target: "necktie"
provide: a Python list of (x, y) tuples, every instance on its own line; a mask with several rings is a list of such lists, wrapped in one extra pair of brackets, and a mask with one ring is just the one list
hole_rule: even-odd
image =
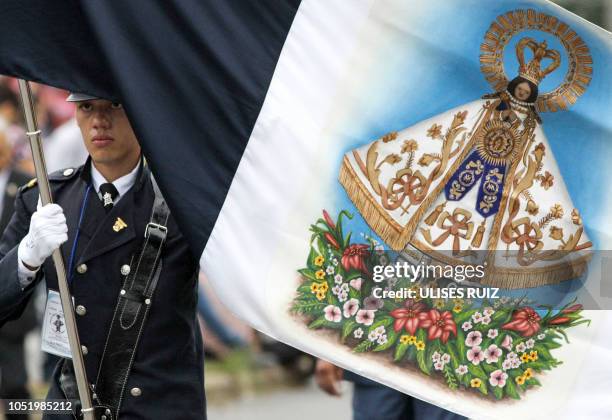
[(105, 183), (100, 185), (99, 191), (102, 196), (103, 204), (106, 211), (108, 212), (112, 209), (114, 205), (114, 201), (117, 197), (119, 195), (118, 191), (115, 186), (111, 183)]

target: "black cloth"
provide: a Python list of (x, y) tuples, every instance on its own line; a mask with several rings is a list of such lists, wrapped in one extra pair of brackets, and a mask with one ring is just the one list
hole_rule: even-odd
[[(142, 335), (124, 397), (119, 418), (132, 419), (174, 419), (197, 420), (206, 419), (205, 408), (202, 341), (196, 317), (198, 261), (191, 253), (172, 216), (168, 224), (168, 238), (162, 254), (163, 267), (148, 319)], [(75, 307), (82, 305), (86, 310), (85, 315), (75, 315), (82, 346), (87, 346), (88, 354), (84, 357), (88, 380), (94, 384), (107, 333), (123, 279), (121, 266), (130, 264), (132, 257), (143, 238), (145, 226), (149, 221), (154, 195), (148, 167), (141, 167), (135, 184), (110, 212), (106, 213), (100, 200), (90, 196), (86, 204), (72, 271), (71, 289)], [(21, 290), (17, 276), (17, 246), (28, 230), (31, 215), (36, 209), (38, 198), (38, 187), (21, 190), (16, 199), (16, 212), (0, 241), (0, 325), (10, 318), (18, 317), (30, 297), (33, 285)], [(60, 248), (67, 264), (76, 234), (79, 215), (85, 193), (91, 182), (89, 163), (75, 171), (59, 172), (50, 175), (50, 183), (54, 199), (64, 210), (68, 226), (68, 241)], [(52, 261), (48, 258), (40, 271), (45, 276), (47, 288), (58, 290), (56, 273)], [(48, 398), (63, 398), (57, 382), (58, 372), (56, 368)], [(120, 217), (126, 226), (117, 232), (113, 228)], [(132, 396), (130, 390), (136, 387), (140, 388), (141, 396)], [(49, 419), (71, 420), (72, 416), (54, 416)], [(39, 273), (35, 282), (43, 278)]]
[(99, 191), (101, 195), (104, 209), (108, 212), (113, 208), (115, 199), (118, 197), (119, 193), (115, 186), (111, 183), (104, 183), (99, 186)]

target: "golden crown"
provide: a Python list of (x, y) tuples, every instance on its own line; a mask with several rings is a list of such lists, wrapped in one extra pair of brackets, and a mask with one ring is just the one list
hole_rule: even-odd
[[(552, 72), (560, 66), (561, 62), (561, 57), (559, 52), (553, 49), (547, 49), (547, 45), (546, 41), (539, 43), (528, 37), (520, 39), (516, 47), (516, 52), (519, 63), (519, 76), (520, 76), (538, 85), (544, 77)], [(527, 46), (533, 53), (533, 57), (531, 61), (525, 63), (524, 51)], [(553, 61), (545, 68), (541, 69), (541, 63), (545, 57)]]

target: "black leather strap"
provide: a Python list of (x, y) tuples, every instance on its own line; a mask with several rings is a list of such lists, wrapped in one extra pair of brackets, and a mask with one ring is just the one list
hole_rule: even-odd
[(111, 407), (113, 418), (118, 418), (119, 411), (141, 334), (144, 327), (148, 312), (153, 302), (153, 296), (162, 267), (161, 255), (163, 246), (167, 235), (167, 224), (170, 212), (155, 180), (151, 178), (155, 194), (155, 198), (150, 221), (145, 231), (145, 237), (140, 251), (132, 261), (132, 269), (125, 279), (123, 287), (119, 296), (101, 360), (93, 393), (94, 403), (104, 407)]

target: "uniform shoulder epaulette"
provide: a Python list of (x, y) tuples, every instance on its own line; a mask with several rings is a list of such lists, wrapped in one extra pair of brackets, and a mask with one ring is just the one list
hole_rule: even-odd
[(25, 184), (20, 187), (19, 190), (20, 192), (24, 192), (31, 189), (37, 185), (37, 178), (33, 178)]
[(63, 181), (71, 179), (77, 174), (77, 170), (74, 168), (66, 168), (53, 172), (48, 175), (49, 181)]

